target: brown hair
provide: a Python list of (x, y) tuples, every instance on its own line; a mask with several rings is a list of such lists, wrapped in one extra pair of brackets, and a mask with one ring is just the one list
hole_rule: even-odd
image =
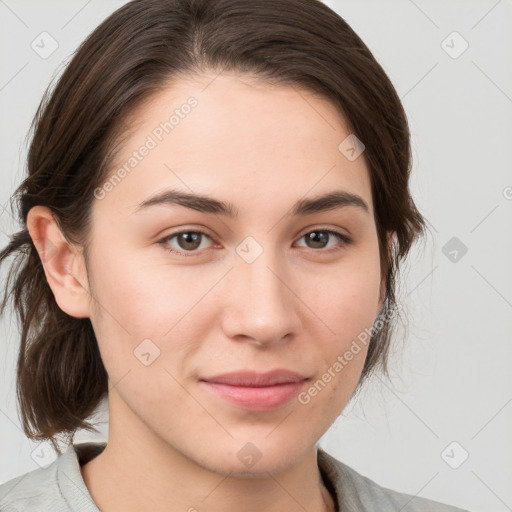
[[(17, 394), (24, 432), (32, 439), (50, 440), (57, 451), (56, 436), (66, 434), (72, 439), (76, 429), (95, 429), (87, 420), (108, 390), (108, 381), (90, 319), (70, 317), (59, 308), (45, 277), (41, 259), (26, 228), (27, 213), (35, 205), (49, 207), (68, 241), (83, 246), (87, 262), (87, 246), (93, 191), (108, 178), (115, 146), (126, 131), (125, 119), (146, 99), (169, 84), (172, 79), (206, 71), (231, 71), (251, 74), (271, 83), (302, 87), (327, 99), (339, 109), (350, 129), (366, 146), (363, 156), (369, 169), (380, 251), (381, 268), (387, 286), (383, 315), (395, 308), (395, 279), (399, 266), (417, 237), (425, 231), (425, 220), (417, 210), (408, 190), (411, 165), (410, 135), (405, 111), (391, 82), (366, 45), (339, 15), (318, 0), (133, 0), (115, 11), (82, 43), (53, 89), (46, 91), (31, 126), (32, 138), (28, 154), (28, 176), (15, 192), (19, 219), (24, 229), (12, 235), (7, 246), (0, 253), (0, 265), (11, 255), (17, 255), (10, 269), (0, 313), (11, 296), (22, 329), (17, 369)], [(359, 385), (378, 367), (387, 375), (387, 358), (393, 322), (387, 321), (372, 337)], [(386, 249), (386, 234), (396, 232), (396, 243), (390, 255)]]

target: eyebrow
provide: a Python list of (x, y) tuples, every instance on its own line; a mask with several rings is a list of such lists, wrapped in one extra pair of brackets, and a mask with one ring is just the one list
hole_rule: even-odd
[[(152, 206), (171, 206), (178, 205), (208, 214), (219, 214), (231, 218), (237, 218), (239, 213), (237, 208), (231, 203), (218, 200), (206, 195), (194, 194), (182, 191), (174, 190), (167, 190), (150, 197), (139, 204), (135, 210), (135, 214)], [(296, 202), (291, 211), (291, 216), (302, 216), (315, 213), (323, 212), (346, 207), (356, 207), (369, 214), (369, 209), (367, 203), (359, 196), (342, 190), (338, 190), (313, 198), (302, 199)]]

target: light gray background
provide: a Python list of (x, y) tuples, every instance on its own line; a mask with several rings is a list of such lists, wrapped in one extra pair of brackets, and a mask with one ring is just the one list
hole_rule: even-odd
[[(321, 440), (321, 446), (341, 460), (386, 487), (483, 512), (512, 511), (512, 342), (512, 65), (512, 2), (504, 0), (453, 1), (399, 0), (340, 0), (324, 2), (342, 15), (367, 44), (393, 81), (404, 103), (412, 131), (414, 170), (411, 190), (421, 212), (429, 219), (435, 236), (413, 250), (403, 282), (401, 298), (411, 319), (404, 347), (398, 341), (393, 366), (394, 388), (377, 378), (357, 400), (353, 401)], [(0, 177), (0, 243), (3, 248), (15, 227), (8, 208), (8, 199), (23, 177), (26, 147), (23, 141), (44, 89), (90, 31), (124, 1), (26, 1), (0, 0), (0, 147), (2, 158)], [(19, 343), (17, 325), (12, 318), (2, 318), (0, 325), (0, 483), (38, 467), (36, 452), (47, 463), (54, 457), (47, 443), (30, 442), (20, 429), (15, 400), (15, 360)], [(44, 60), (30, 46), (46, 30), (60, 45), (54, 53)], [(453, 262), (442, 251), (451, 237), (457, 237), (469, 250)], [(99, 413), (101, 439), (107, 438), (106, 404)], [(86, 434), (77, 436), (77, 442), (95, 437)], [(466, 40), (468, 49), (454, 59)], [(456, 470), (449, 466), (459, 465), (467, 452), (469, 456)]]

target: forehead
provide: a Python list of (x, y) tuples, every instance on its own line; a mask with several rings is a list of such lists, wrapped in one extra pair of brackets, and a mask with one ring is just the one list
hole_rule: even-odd
[(293, 202), (310, 192), (314, 195), (336, 188), (364, 196), (371, 209), (371, 195), (368, 171), (363, 157), (350, 161), (339, 147), (350, 134), (347, 124), (337, 108), (328, 100), (297, 86), (276, 86), (248, 76), (231, 74), (207, 75), (177, 79), (145, 101), (125, 120), (130, 129), (124, 133), (122, 145), (110, 169), (111, 176), (124, 167), (123, 177), (108, 194), (106, 203), (113, 201), (130, 212), (146, 197), (166, 187), (179, 188), (189, 192), (221, 194), (225, 198), (236, 196), (249, 199), (258, 196), (263, 203), (290, 198)]

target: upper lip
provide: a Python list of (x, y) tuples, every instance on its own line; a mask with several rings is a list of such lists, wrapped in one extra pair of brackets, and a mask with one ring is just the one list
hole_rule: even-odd
[(199, 379), (204, 381), (235, 386), (258, 387), (262, 387), (288, 383), (300, 382), (307, 379), (306, 377), (298, 373), (284, 369), (278, 369), (262, 373), (251, 371), (238, 371)]

